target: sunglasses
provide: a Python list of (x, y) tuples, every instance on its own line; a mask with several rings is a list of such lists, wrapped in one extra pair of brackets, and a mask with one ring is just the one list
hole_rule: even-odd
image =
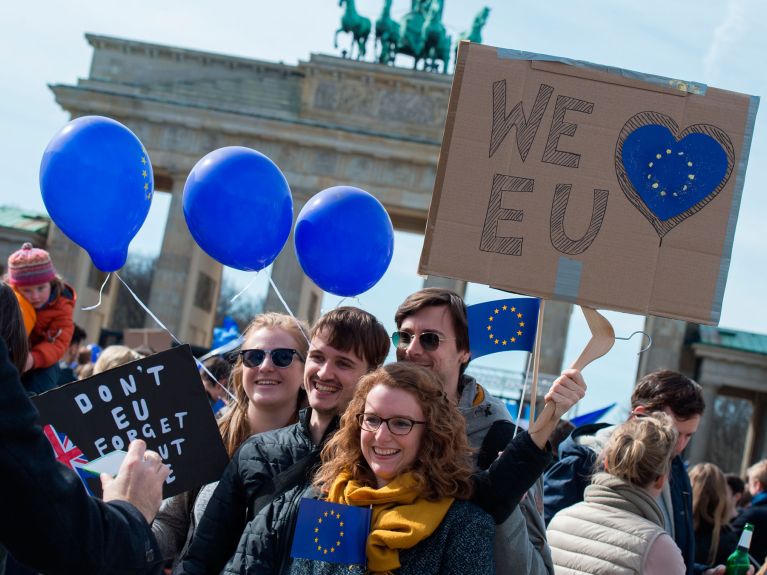
[(265, 360), (267, 352), (269, 354), (272, 364), (279, 368), (286, 368), (291, 365), (294, 355), (298, 357), (302, 362), (305, 360), (297, 350), (288, 348), (277, 348), (272, 350), (254, 349), (241, 350), (239, 354), (244, 365), (250, 368), (260, 367)]
[[(425, 331), (419, 334), (418, 339), (423, 350), (429, 352), (437, 349), (442, 341), (453, 340), (457, 338), (448, 338), (440, 336), (438, 333)], [(413, 340), (415, 334), (403, 331), (395, 331), (391, 336), (391, 340), (395, 347), (403, 350), (409, 347)]]

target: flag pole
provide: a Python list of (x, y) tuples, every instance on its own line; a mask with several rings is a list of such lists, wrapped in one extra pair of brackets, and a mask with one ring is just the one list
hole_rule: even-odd
[(531, 388), (530, 410), (529, 421), (530, 428), (535, 420), (535, 410), (537, 398), (538, 386), (538, 380), (540, 357), (540, 353), (542, 334), (543, 322), (545, 303), (545, 299), (540, 299), (535, 345), (533, 357), (533, 376)]

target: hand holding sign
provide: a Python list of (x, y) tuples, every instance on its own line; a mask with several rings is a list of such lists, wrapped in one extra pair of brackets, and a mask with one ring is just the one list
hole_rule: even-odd
[(113, 478), (105, 473), (101, 475), (101, 479), (104, 501), (124, 500), (138, 508), (149, 524), (152, 522), (161, 504), (163, 484), (170, 473), (170, 468), (162, 462), (161, 458), (156, 452), (147, 450), (145, 442), (141, 440), (135, 440), (129, 446), (128, 453), (120, 467), (117, 477)]

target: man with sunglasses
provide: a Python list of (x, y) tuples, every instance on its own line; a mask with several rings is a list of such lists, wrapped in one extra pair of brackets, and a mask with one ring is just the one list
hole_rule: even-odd
[[(476, 463), (481, 470), (489, 467), (514, 434), (514, 426), (504, 402), (491, 396), (471, 377), (464, 373), (470, 359), (468, 323), (465, 304), (460, 296), (449, 290), (438, 288), (425, 288), (409, 296), (399, 307), (395, 315), (397, 330), (392, 337), (398, 361), (411, 361), (428, 368), (440, 377), (448, 398), (456, 403), (466, 419), (469, 442), (478, 452)], [(496, 571), (499, 575), (516, 574), (534, 575), (553, 574), (553, 564), (546, 538), (542, 515), (541, 488), (538, 484), (528, 494), (507, 520), (496, 527), (495, 546)], [(565, 370), (545, 397), (558, 403), (557, 413), (563, 413), (585, 395), (585, 382), (577, 370)]]
[[(299, 421), (291, 426), (253, 436), (243, 444), (228, 466), (198, 526), (189, 549), (173, 573), (187, 574), (232, 573), (283, 573), (290, 561), (290, 545), (301, 498), (309, 495), (313, 472), (319, 464), (321, 448), (338, 428), (338, 418), (351, 400), (359, 378), (383, 364), (389, 349), (389, 339), (384, 328), (373, 315), (354, 307), (341, 307), (327, 313), (317, 321), (310, 333), (310, 345), (304, 368), (304, 385), (310, 407), (299, 414)], [(270, 358), (275, 367), (288, 367), (295, 357), (293, 350), (270, 350)], [(257, 365), (264, 361), (268, 350), (250, 350), (241, 353), (241, 361)]]

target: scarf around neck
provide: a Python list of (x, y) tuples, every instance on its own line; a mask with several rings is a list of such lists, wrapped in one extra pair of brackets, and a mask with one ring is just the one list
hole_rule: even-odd
[(646, 491), (608, 473), (599, 473), (594, 476), (591, 485), (587, 486), (583, 496), (585, 501), (601, 504), (635, 514), (652, 522), (665, 529), (665, 523), (662, 511), (652, 496)]
[(389, 573), (401, 566), (398, 551), (411, 548), (431, 535), (442, 522), (454, 500), (450, 497), (432, 501), (427, 500), (421, 496), (422, 492), (413, 473), (404, 473), (382, 488), (365, 486), (353, 479), (348, 472), (342, 472), (331, 485), (328, 495), (328, 501), (357, 506), (372, 506), (371, 526), (366, 546), (366, 552), (370, 573)]

